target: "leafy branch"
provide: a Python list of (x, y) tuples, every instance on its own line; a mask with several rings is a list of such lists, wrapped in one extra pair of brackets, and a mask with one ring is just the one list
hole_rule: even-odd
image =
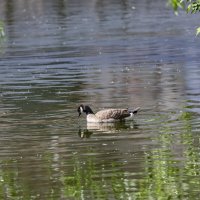
[[(178, 14), (178, 11), (179, 9), (183, 10), (187, 13), (196, 14), (194, 13), (200, 12), (200, 0), (168, 0), (168, 4), (172, 7), (176, 15)], [(196, 30), (196, 35), (199, 35), (200, 33), (200, 28), (199, 26)]]

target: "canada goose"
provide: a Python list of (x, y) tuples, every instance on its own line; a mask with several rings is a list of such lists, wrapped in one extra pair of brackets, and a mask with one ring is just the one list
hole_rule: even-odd
[(87, 118), (87, 122), (97, 122), (95, 123), (110, 122), (121, 121), (128, 118), (132, 118), (138, 111), (141, 108), (139, 107), (137, 108), (132, 111), (130, 111), (127, 109), (107, 109), (99, 111), (95, 114), (92, 110), (88, 105), (80, 105), (77, 110), (79, 114), (80, 117), (81, 113), (86, 113)]

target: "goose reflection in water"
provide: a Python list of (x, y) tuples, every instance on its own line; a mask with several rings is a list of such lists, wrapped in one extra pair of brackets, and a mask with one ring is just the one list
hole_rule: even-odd
[(80, 127), (78, 134), (81, 138), (89, 138), (92, 134), (105, 133), (121, 133), (122, 131), (123, 130), (138, 129), (139, 125), (134, 121), (131, 121), (131, 123), (127, 123), (124, 121), (120, 121), (122, 122), (108, 123), (87, 123), (87, 128), (85, 129), (81, 129)]

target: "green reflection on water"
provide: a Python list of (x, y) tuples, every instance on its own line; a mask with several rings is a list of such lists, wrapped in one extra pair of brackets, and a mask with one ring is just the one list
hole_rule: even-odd
[[(126, 185), (124, 181), (126, 179), (123, 170), (119, 170), (123, 167), (123, 164), (112, 161), (108, 164), (103, 163), (99, 166), (96, 165), (96, 161), (95, 156), (91, 156), (93, 157), (88, 157), (84, 163), (80, 162), (80, 158), (74, 156), (74, 164), (73, 173), (69, 176), (64, 175), (61, 179), (64, 186), (64, 192), (66, 197), (73, 197), (76, 199), (110, 199), (108, 198), (115, 199), (126, 199), (128, 194), (126, 191)], [(111, 175), (108, 175), (106, 171), (109, 169)]]
[(199, 148), (197, 149), (194, 144), (194, 136), (192, 132), (192, 125), (190, 124), (192, 116), (192, 113), (183, 112), (179, 118), (182, 125), (181, 132), (177, 133), (174, 126), (170, 123), (165, 125), (159, 132), (158, 138), (156, 139), (159, 143), (160, 147), (154, 149), (150, 152), (146, 153), (145, 164), (145, 172), (146, 176), (140, 181), (139, 188), (137, 195), (139, 199), (199, 199), (199, 194), (198, 189), (200, 186), (199, 172), (200, 168), (199, 161)]
[[(110, 157), (110, 159), (102, 159), (98, 157), (97, 149), (93, 147), (84, 147), (82, 153), (75, 152), (69, 157), (61, 158), (56, 163), (53, 157), (53, 153), (46, 152), (38, 158), (42, 167), (36, 164), (37, 170), (35, 171), (36, 175), (28, 175), (28, 179), (23, 173), (23, 167), (25, 159), (9, 160), (4, 160), (0, 162), (0, 199), (62, 199), (91, 199), (181, 199), (198, 199), (200, 184), (199, 173), (200, 169), (199, 164), (199, 141), (196, 141), (191, 122), (194, 116), (190, 113), (182, 113), (180, 117), (175, 121), (163, 123), (156, 132), (154, 139), (158, 145), (151, 149), (147, 148), (144, 151), (144, 157), (141, 158), (143, 163), (144, 168), (139, 171), (127, 170), (128, 166), (130, 170), (130, 163), (124, 163), (117, 159)], [(60, 166), (56, 170), (55, 164)], [(37, 173), (42, 176), (37, 178)], [(45, 176), (48, 180), (43, 180)], [(29, 162), (27, 166), (31, 167)]]
[(0, 52), (1, 54), (4, 50), (6, 38), (5, 26), (3, 21), (1, 19), (0, 21)]

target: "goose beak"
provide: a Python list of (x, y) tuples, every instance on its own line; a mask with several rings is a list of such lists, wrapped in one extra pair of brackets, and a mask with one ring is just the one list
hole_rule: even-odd
[(84, 111), (84, 109), (83, 105), (80, 105), (77, 110), (79, 114), (78, 118), (79, 116), (80, 118), (81, 113), (85, 112)]
[(81, 110), (79, 106), (77, 110), (78, 114), (78, 116), (79, 118), (81, 114)]

